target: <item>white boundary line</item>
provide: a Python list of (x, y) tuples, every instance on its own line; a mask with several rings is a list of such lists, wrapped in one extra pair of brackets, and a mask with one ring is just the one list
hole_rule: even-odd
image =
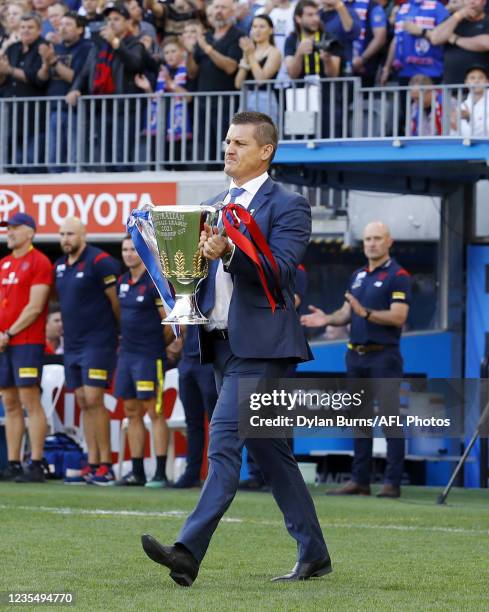
[[(27, 506), (0, 504), (0, 510), (15, 510), (45, 513), (60, 515), (73, 515), (127, 517), (174, 518), (182, 519), (188, 516), (189, 512), (183, 510), (155, 511), (89, 509), (66, 507)], [(386, 530), (412, 532), (423, 532), (457, 534), (480, 536), (489, 536), (489, 530), (483, 530), (447, 527), (386, 524), (345, 523), (332, 521), (325, 519), (319, 521), (326, 530), (330, 528), (347, 529), (359, 529)], [(243, 524), (255, 524), (266, 526), (279, 526), (284, 524), (280, 521), (271, 521), (223, 517), (220, 522)]]

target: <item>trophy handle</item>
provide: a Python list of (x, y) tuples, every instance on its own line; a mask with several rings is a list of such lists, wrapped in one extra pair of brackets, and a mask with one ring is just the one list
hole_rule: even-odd
[[(206, 209), (208, 209), (208, 215), (206, 221), (211, 227), (218, 227), (219, 220), (222, 210), (226, 206), (223, 201), (219, 201), (214, 204), (210, 205), (206, 205)], [(219, 234), (225, 236), (226, 232), (223, 225), (219, 231)]]
[(146, 204), (141, 210), (150, 212), (150, 219), (146, 221), (139, 220), (139, 225), (143, 239), (150, 250), (152, 255), (156, 262), (163, 276), (163, 271), (161, 267), (159, 253), (157, 243), (153, 226), (151, 212), (156, 207), (152, 204)]

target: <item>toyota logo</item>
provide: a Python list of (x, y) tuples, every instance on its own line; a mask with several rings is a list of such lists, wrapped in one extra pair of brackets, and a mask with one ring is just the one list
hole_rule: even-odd
[[(16, 212), (25, 212), (25, 206), (23, 201), (17, 193), (9, 190), (0, 189), (0, 221), (6, 221)], [(0, 231), (6, 231), (6, 228), (2, 227), (1, 226)]]

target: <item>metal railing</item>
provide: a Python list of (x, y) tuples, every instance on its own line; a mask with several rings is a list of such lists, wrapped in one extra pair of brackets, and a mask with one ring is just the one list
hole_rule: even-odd
[(270, 114), (276, 120), (280, 140), (321, 139), (428, 137), (489, 138), (489, 89), (478, 87), (429, 85), (410, 87), (361, 88), (359, 78), (291, 81), (284, 86), (273, 81), (247, 81), (240, 92), (192, 92), (185, 96), (175, 93), (110, 96), (81, 96), (76, 107), (68, 105), (62, 97), (0, 99), (0, 172), (115, 171), (218, 168), (222, 164), (224, 139), (232, 116), (239, 110), (258, 110)]
[(360, 106), (357, 110), (353, 133), (356, 138), (416, 137), (423, 138), (440, 137), (489, 138), (489, 92), (488, 87), (460, 85), (415, 85), (417, 86), (362, 88), (358, 89), (358, 97), (354, 102)]

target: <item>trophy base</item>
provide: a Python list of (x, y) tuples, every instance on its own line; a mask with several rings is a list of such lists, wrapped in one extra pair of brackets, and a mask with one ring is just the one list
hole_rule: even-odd
[(175, 294), (175, 304), (172, 310), (166, 318), (162, 320), (162, 324), (166, 325), (170, 324), (189, 325), (200, 325), (209, 323), (209, 321), (199, 310), (194, 294), (189, 295)]

